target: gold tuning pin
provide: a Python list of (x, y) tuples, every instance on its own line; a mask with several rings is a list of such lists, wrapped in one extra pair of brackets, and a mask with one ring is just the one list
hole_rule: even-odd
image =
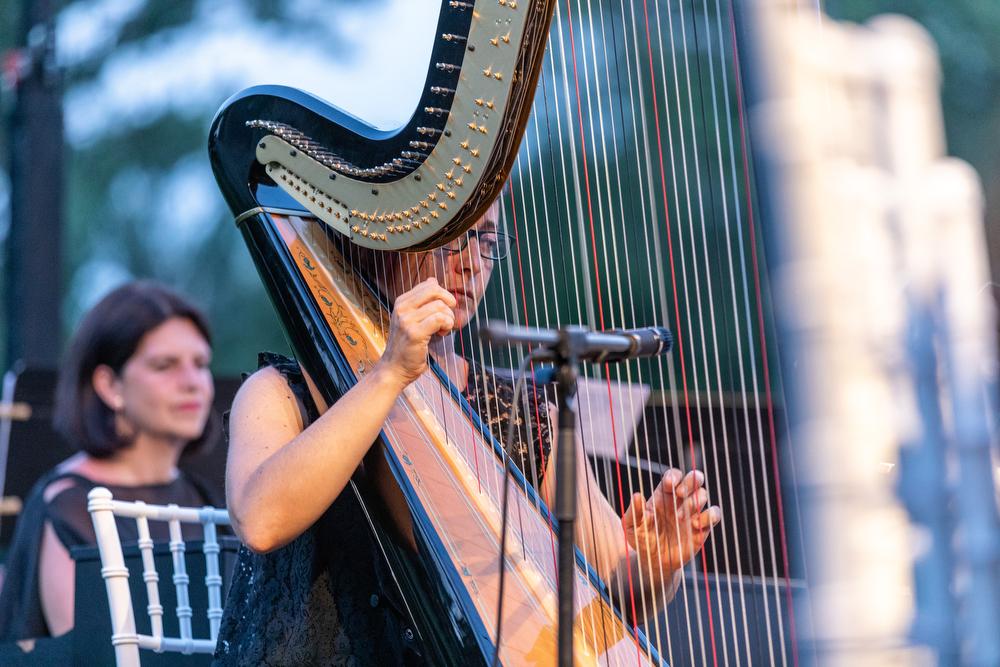
[(499, 38), (492, 38), (488, 41), (494, 46), (499, 46)]
[[(505, 44), (509, 44), (510, 42), (510, 30), (506, 35), (502, 36), (501, 39)], [(512, 4), (511, 6), (513, 7), (516, 5)]]

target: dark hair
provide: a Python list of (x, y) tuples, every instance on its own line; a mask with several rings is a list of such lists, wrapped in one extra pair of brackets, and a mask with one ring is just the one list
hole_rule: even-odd
[[(92, 380), (95, 369), (104, 364), (118, 374), (136, 351), (142, 338), (149, 332), (171, 318), (184, 318), (191, 322), (211, 346), (211, 336), (206, 319), (200, 310), (182, 297), (159, 283), (148, 281), (137, 281), (121, 286), (108, 294), (86, 314), (70, 343), (65, 361), (60, 370), (56, 391), (53, 425), (72, 445), (96, 458), (106, 458), (132, 443), (117, 433), (115, 413), (96, 393)], [(218, 429), (217, 416), (211, 415), (200, 438), (189, 442), (184, 452), (191, 452), (214, 440)]]

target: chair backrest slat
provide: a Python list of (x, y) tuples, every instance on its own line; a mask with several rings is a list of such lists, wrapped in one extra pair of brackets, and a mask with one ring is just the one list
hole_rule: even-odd
[[(176, 520), (168, 520), (170, 539), (169, 546), (172, 557), (173, 567), (173, 581), (176, 589), (177, 601), (176, 612), (181, 640), (192, 640), (192, 629), (191, 625), (192, 609), (190, 605), (188, 590), (189, 578), (186, 571), (185, 552), (185, 546), (181, 531), (180, 522)], [(176, 505), (170, 505), (174, 509)], [(191, 651), (183, 651), (187, 653)]]
[[(219, 554), (220, 549), (217, 537), (216, 525), (210, 520), (203, 521), (204, 533), (203, 551), (206, 561), (206, 574), (205, 581), (208, 593), (208, 607), (207, 614), (210, 630), (210, 636), (213, 641), (217, 640), (223, 610), (221, 598), (222, 578), (220, 572)], [(205, 507), (205, 515), (210, 516), (211, 507)]]
[[(140, 550), (143, 566), (143, 580), (146, 586), (147, 598), (147, 612), (150, 618), (152, 637), (163, 638), (163, 608), (160, 602), (158, 585), (159, 577), (155, 567), (153, 548), (153, 541), (151, 537), (147, 517), (140, 516), (135, 519), (139, 538), (138, 545)], [(145, 503), (137, 500), (137, 505)]]
[[(220, 549), (216, 525), (231, 525), (226, 510), (210, 507), (196, 508), (117, 501), (106, 487), (96, 487), (88, 494), (88, 507), (94, 524), (102, 566), (101, 571), (107, 588), (112, 625), (112, 638), (118, 667), (137, 667), (140, 663), (139, 649), (186, 653), (213, 653), (222, 616), (222, 581), (219, 557)], [(196, 639), (193, 635), (188, 573), (185, 559), (186, 549), (181, 528), (181, 523), (199, 523), (203, 526), (206, 569), (205, 583), (208, 595), (208, 618), (210, 639)], [(115, 516), (134, 518), (136, 522), (152, 635), (137, 634), (127, 570)], [(154, 545), (149, 527), (149, 520), (168, 522), (169, 544), (177, 603), (176, 608), (180, 637), (165, 637), (163, 629), (163, 609), (160, 598), (154, 554)]]

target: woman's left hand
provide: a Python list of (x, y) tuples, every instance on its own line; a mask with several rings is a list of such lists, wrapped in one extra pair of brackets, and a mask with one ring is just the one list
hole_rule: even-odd
[(721, 508), (715, 506), (705, 507), (708, 502), (708, 491), (704, 487), (705, 475), (700, 471), (692, 471), (685, 475), (678, 469), (669, 469), (648, 500), (639, 493), (633, 494), (631, 504), (622, 517), (626, 540), (638, 558), (638, 565), (645, 570), (669, 578), (682, 567), (702, 548), (712, 529), (722, 518)]

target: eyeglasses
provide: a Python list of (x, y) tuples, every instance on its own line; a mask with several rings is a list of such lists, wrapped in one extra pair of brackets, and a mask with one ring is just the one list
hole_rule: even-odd
[(464, 251), (468, 245), (471, 238), (475, 238), (479, 249), (479, 253), (482, 258), (494, 261), (499, 261), (504, 259), (508, 256), (511, 244), (509, 236), (505, 233), (493, 231), (481, 231), (471, 228), (467, 233), (449, 243), (441, 248), (446, 254), (452, 255)]

